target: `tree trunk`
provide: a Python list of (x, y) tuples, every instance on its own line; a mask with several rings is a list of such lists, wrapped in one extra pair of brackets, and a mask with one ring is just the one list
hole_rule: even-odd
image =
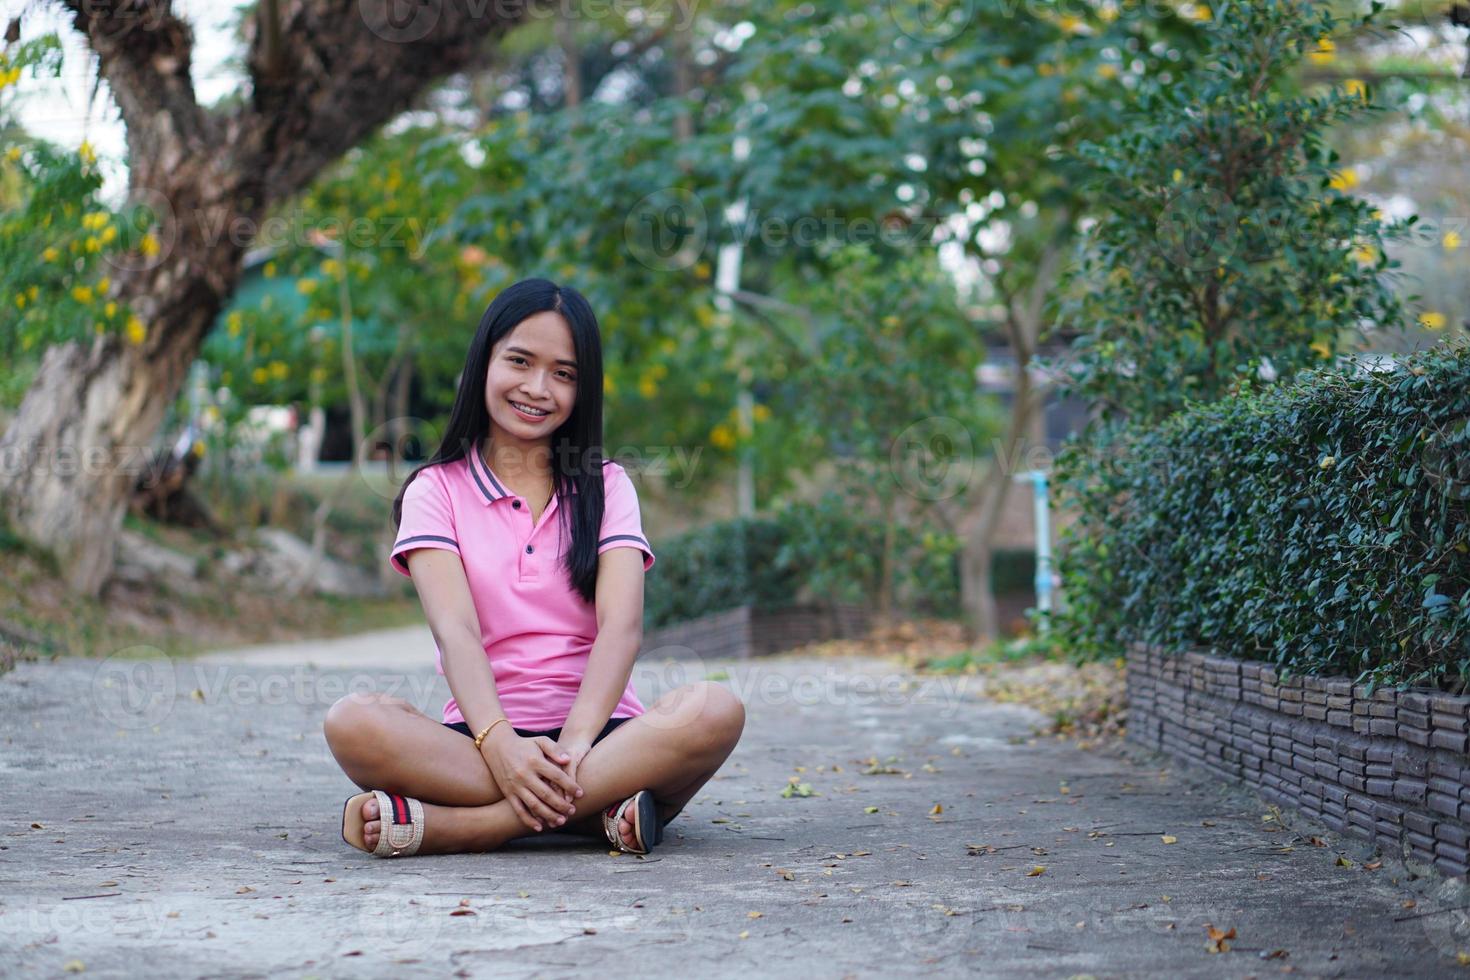
[(190, 73), (193, 33), (164, 0), (112, 3), (58, 0), (93, 50), (127, 127), (130, 201), (149, 203), (162, 215), (158, 255), (117, 258), (111, 298), (127, 305), (146, 326), (146, 339), (136, 346), (113, 336), (59, 345), (45, 352), (38, 375), (0, 443), (0, 508), (15, 534), (55, 555), (66, 583), (80, 594), (97, 595), (113, 569), (115, 542), (136, 472), (208, 331), (239, 280), (242, 256), (269, 207), (293, 196), (334, 160), (404, 109), (436, 79), (482, 62), (484, 42), (525, 16), (524, 7), (450, 2), (421, 6), (410, 24), (393, 20), (389, 0), (273, 0), (249, 22), (250, 102), (219, 113), (207, 112), (195, 100)]

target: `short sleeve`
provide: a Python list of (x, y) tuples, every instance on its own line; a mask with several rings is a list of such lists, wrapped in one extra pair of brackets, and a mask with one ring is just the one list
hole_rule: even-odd
[(624, 468), (620, 464), (610, 463), (606, 467), (611, 471), (605, 485), (604, 513), (598, 547), (599, 554), (618, 547), (638, 547), (644, 554), (644, 571), (650, 570), (656, 560), (642, 529), (639, 502), (634, 484)]
[(407, 553), (418, 548), (435, 548), (460, 553), (448, 491), (436, 466), (420, 470), (409, 484), (403, 495), (398, 533), (390, 555), (390, 564), (405, 577), (411, 575), (405, 558)]

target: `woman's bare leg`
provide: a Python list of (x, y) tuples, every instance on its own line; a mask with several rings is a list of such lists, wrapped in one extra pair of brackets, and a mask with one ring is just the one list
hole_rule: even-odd
[[(697, 682), (667, 692), (642, 715), (623, 724), (591, 748), (579, 767), (578, 782), (585, 794), (575, 801), (576, 817), (557, 831), (602, 836), (600, 811), (644, 788), (654, 793), (661, 822), (673, 818), (717, 770), (733, 749), (744, 726), (744, 707), (729, 689), (712, 682)], [(424, 799), (428, 789), (440, 798), (467, 800), (457, 805), (439, 806), (425, 802), (425, 840), (420, 853), (443, 853), (492, 850), (513, 839), (538, 833), (526, 827), (505, 800), (477, 806), (492, 792), (499, 798), (498, 788), (483, 786), (473, 765), (445, 773), (445, 767), (419, 765), (416, 770), (385, 765), (382, 770), (400, 772), (404, 781), (394, 791)], [(372, 848), (380, 831), (376, 801), (371, 799), (363, 805), (365, 843)], [(445, 733), (469, 748), (471, 763), (488, 773), (469, 739), (440, 726)], [(633, 829), (626, 819), (619, 824), (625, 840), (631, 845)], [(334, 743), (334, 753), (347, 770), (348, 750), (339, 753)], [(352, 758), (362, 773), (362, 761)]]

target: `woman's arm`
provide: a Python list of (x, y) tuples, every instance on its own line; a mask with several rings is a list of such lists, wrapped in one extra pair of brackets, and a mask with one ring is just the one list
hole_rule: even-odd
[[(446, 681), (470, 729), (477, 734), (487, 725), (506, 715), (499, 701), (492, 668), (484, 650), (478, 618), (460, 557), (452, 552), (434, 549), (415, 549), (405, 556), (428, 623), (441, 652)], [(510, 724), (498, 725), (490, 737), (498, 738), (511, 731)]]
[(643, 552), (638, 547), (615, 547), (600, 554), (595, 598), (597, 632), (583, 679), (559, 740), (563, 744), (579, 739), (590, 743), (606, 724), (628, 683), (633, 665), (642, 643), (644, 564)]

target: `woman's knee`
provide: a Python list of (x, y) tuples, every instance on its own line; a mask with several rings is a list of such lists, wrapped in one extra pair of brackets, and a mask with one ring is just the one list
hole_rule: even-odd
[(688, 720), (691, 731), (700, 737), (704, 749), (729, 751), (738, 740), (743, 730), (745, 711), (743, 703), (728, 687), (712, 681), (699, 681), (687, 685), (691, 696), (686, 700), (691, 716)]
[(329, 744), (334, 750), (349, 749), (354, 744), (364, 740), (371, 740), (388, 711), (402, 711), (408, 703), (401, 699), (373, 692), (350, 694), (340, 698), (329, 707), (324, 722), (324, 734)]

